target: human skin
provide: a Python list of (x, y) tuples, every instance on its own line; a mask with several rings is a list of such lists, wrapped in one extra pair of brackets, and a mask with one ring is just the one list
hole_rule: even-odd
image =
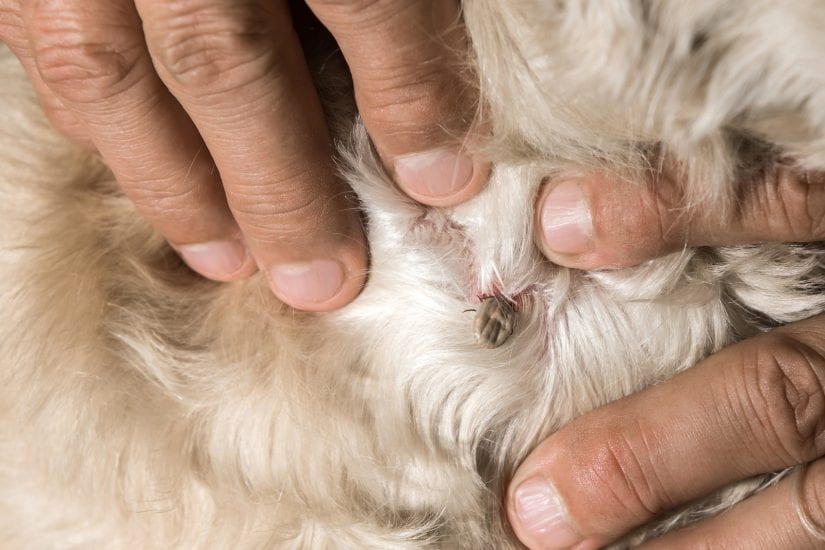
[(328, 128), (293, 24), (291, 10), (311, 10), (335, 38), (351, 70), (358, 107), (378, 154), (400, 188), (425, 205), (442, 206), (459, 203), (476, 193), (486, 181), (488, 164), (462, 150), (474, 108), (471, 92), (455, 69), (467, 46), (456, 0), (309, 0), (305, 3), (277, 0), (0, 0), (0, 37), (20, 59), (34, 85), (52, 123), (70, 137), (99, 151), (127, 195), (196, 272), (219, 281), (232, 281), (264, 270), (275, 295), (298, 310), (329, 311), (349, 303), (360, 291), (367, 276), (368, 252), (360, 216), (345, 183), (336, 176)]
[[(219, 0), (0, 0), (0, 36), (21, 60), (53, 124), (69, 136), (98, 150), (138, 208), (164, 235), (194, 270), (214, 280), (231, 281), (265, 270), (275, 295), (298, 309), (325, 311), (343, 306), (358, 294), (366, 277), (368, 254), (361, 223), (330, 163), (331, 141), (285, 1)], [(510, 484), (506, 505), (515, 532), (529, 548), (595, 547), (607, 543), (664, 510), (734, 480), (796, 464), (810, 465), (797, 491), (810, 522), (825, 526), (825, 467), (822, 463), (825, 367), (825, 317), (819, 316), (732, 346), (671, 381), (587, 414), (544, 441), (523, 463)], [(308, 0), (307, 4), (337, 40), (352, 72), (359, 110), (381, 159), (399, 187), (417, 201), (436, 207), (462, 203), (483, 187), (487, 163), (463, 153), (454, 136), (466, 136), (471, 116), (453, 67), (453, 55), (466, 45), (454, 0)], [(825, 235), (825, 194), (822, 180), (784, 171), (766, 179), (736, 219), (723, 218), (708, 212), (692, 218), (676, 215), (674, 205), (649, 191), (673, 184), (664, 173), (656, 186), (631, 185), (601, 172), (547, 183), (537, 202), (537, 243), (553, 263), (583, 269), (629, 266), (687, 245), (720, 245), (767, 241), (811, 241)], [(649, 544), (661, 548), (731, 547), (812, 548), (820, 546), (796, 515), (790, 479), (744, 502), (720, 519), (709, 519)], [(651, 440), (667, 440), (667, 445), (646, 445)]]
[[(674, 379), (593, 411), (572, 422), (537, 446), (515, 473), (506, 497), (507, 515), (518, 537), (531, 549), (568, 548), (599, 548), (666, 511), (735, 481), (797, 465), (807, 465), (798, 478), (792, 476), (720, 515), (645, 544), (643, 548), (761, 548), (784, 549), (822, 548), (825, 543), (825, 373), (825, 314), (773, 330), (720, 351)], [(602, 172), (548, 183), (537, 200), (537, 241), (547, 257), (558, 265), (587, 269), (629, 266), (687, 246), (744, 244), (759, 242), (811, 242), (825, 238), (825, 176), (779, 168), (765, 174), (764, 180), (739, 202), (736, 216), (723, 216), (712, 208), (690, 217), (668, 200), (677, 182), (666, 173), (655, 174), (655, 185), (637, 185)]]

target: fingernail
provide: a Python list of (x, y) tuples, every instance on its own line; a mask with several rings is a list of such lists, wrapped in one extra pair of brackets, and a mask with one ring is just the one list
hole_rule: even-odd
[(184, 260), (192, 269), (209, 278), (219, 280), (230, 280), (245, 264), (248, 258), (246, 246), (237, 240), (217, 240), (203, 243), (176, 246), (175, 248)]
[(279, 297), (292, 306), (302, 309), (326, 302), (337, 295), (345, 282), (345, 273), (342, 264), (335, 260), (314, 260), (307, 262), (280, 264), (276, 265), (270, 269), (270, 280), (273, 290)]
[(436, 149), (428, 151), (397, 157), (394, 161), (393, 166), (398, 183), (404, 190), (420, 196), (432, 198), (446, 198), (456, 193), (468, 185), (472, 178), (474, 170), (474, 163), (471, 157), (446, 149)]
[(578, 254), (588, 251), (592, 246), (592, 236), (593, 230), (591, 212), (579, 184), (573, 181), (566, 181), (553, 188), (545, 198), (541, 207), (540, 219), (545, 244), (550, 250), (563, 254)]
[(567, 521), (566, 512), (560, 498), (554, 489), (546, 480), (539, 478), (531, 478), (521, 484), (515, 492), (515, 509), (522, 528), (525, 533), (538, 547), (546, 550), (568, 548), (583, 540)]

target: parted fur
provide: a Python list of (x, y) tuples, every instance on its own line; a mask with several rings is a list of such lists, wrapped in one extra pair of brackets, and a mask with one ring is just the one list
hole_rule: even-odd
[[(336, 121), (342, 172), (360, 199), (367, 222), (371, 254), (370, 280), (359, 299), (339, 311), (322, 315), (293, 312), (271, 296), (261, 275), (234, 284), (215, 284), (193, 275), (123, 197), (106, 168), (50, 130), (16, 61), (6, 52), (0, 62), (0, 434), (0, 543), (5, 548), (505, 548), (518, 546), (502, 515), (502, 493), (515, 468), (536, 443), (577, 415), (674, 375), (727, 344), (779, 324), (809, 316), (825, 309), (821, 257), (815, 246), (779, 245), (687, 250), (629, 269), (586, 273), (560, 268), (543, 259), (533, 243), (533, 203), (542, 179), (585, 168), (606, 168), (639, 179), (665, 155), (684, 169), (686, 210), (726, 202), (726, 215), (736, 216), (743, 174), (772, 170), (776, 158), (804, 169), (825, 169), (825, 8), (819, 1), (709, 0), (538, 1), (465, 0), (463, 17), (472, 45), (467, 61), (478, 74), (479, 120), (493, 134), (483, 150), (495, 163), (489, 184), (479, 196), (453, 209), (425, 209), (396, 190), (378, 163), (362, 126), (348, 108), (328, 107)], [(493, 291), (519, 299), (515, 333), (499, 348), (485, 349), (474, 342), (472, 308)], [(737, 485), (632, 536), (622, 545), (725, 508), (772, 479), (768, 477)]]

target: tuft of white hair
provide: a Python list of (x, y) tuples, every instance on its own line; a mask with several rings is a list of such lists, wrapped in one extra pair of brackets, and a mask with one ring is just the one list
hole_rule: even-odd
[[(424, 209), (392, 187), (347, 99), (328, 105), (337, 129), (342, 170), (366, 213), (372, 258), (368, 284), (359, 299), (332, 315), (292, 312), (271, 296), (261, 276), (223, 286), (197, 278), (135, 211), (98, 160), (69, 145), (50, 130), (15, 60), (5, 51), (0, 62), (0, 387), (0, 544), (11, 548), (517, 548), (501, 509), (502, 493), (515, 468), (537, 442), (582, 413), (672, 376), (733, 341), (825, 310), (821, 251), (813, 246), (771, 244), (683, 251), (630, 269), (587, 273), (560, 268), (545, 260), (533, 244), (533, 203), (542, 180), (565, 171), (597, 167), (639, 179), (666, 154), (684, 168), (688, 206), (724, 201), (735, 216), (737, 176), (754, 163), (747, 150), (770, 150), (804, 169), (825, 168), (824, 8), (813, 0), (780, 5), (764, 0), (570, 2), (465, 0), (464, 20), (472, 46), (466, 60), (478, 73), (479, 123), (492, 130), (483, 150), (495, 163), (489, 184), (475, 199), (452, 209)], [(474, 342), (472, 312), (481, 297), (495, 292), (514, 299), (519, 313), (516, 331), (503, 346), (486, 350)], [(618, 543), (622, 547), (725, 508), (773, 480), (770, 476), (736, 485)]]

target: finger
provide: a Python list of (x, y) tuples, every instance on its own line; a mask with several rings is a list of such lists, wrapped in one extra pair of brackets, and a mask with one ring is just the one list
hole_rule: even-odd
[(351, 68), (359, 110), (379, 154), (399, 186), (411, 197), (425, 204), (436, 206), (453, 205), (468, 199), (481, 189), (488, 176), (489, 164), (473, 152), (471, 124), (476, 110), (477, 101), (461, 63), (466, 58), (468, 47), (460, 16), (459, 3), (454, 0), (419, 1), (415, 0), (310, 0), (308, 4), (337, 40)]
[(679, 203), (680, 189), (673, 176), (666, 172), (661, 174), (649, 185), (639, 185), (612, 174), (602, 172), (548, 183), (539, 196), (536, 212), (537, 241), (547, 257), (558, 264), (584, 269), (629, 266), (688, 246), (748, 244), (758, 242), (803, 242), (819, 240), (825, 236), (825, 173), (803, 173), (787, 167), (777, 166), (765, 172), (757, 183), (746, 188), (743, 196), (732, 212), (726, 216), (715, 204), (689, 209)]
[(231, 208), (260, 267), (267, 272), (272, 289), (283, 301), (303, 310), (329, 310), (347, 304), (360, 292), (365, 275), (367, 251), (359, 214), (347, 186), (334, 174), (333, 151), (325, 120), (285, 4), (266, 1), (198, 0), (187, 2), (157, 2), (141, 0), (136, 3), (144, 23), (147, 42), (159, 74), (197, 126), (219, 169)]
[(41, 78), (31, 53), (21, 13), (20, 0), (0, 0), (0, 40), (9, 47), (21, 63), (38, 96), (45, 113), (52, 125), (69, 138), (88, 147), (93, 147), (90, 139), (80, 120), (52, 93)]
[(33, 58), (17, 55), (34, 88), (44, 112), (54, 128), (73, 141), (89, 149), (94, 149), (95, 145), (84, 123), (49, 88), (40, 76)]
[(203, 143), (186, 115), (164, 88), (154, 71), (143, 41), (140, 20), (130, 1), (97, 2), (92, 10), (83, 0), (62, 1), (44, 0), (25, 3), (23, 14), (34, 59), (45, 86), (79, 119), (126, 193), (141, 211), (181, 253), (190, 265), (204, 275), (219, 280), (231, 280), (250, 275), (255, 268), (225, 201), (218, 177)]
[(519, 538), (532, 548), (566, 547), (582, 541), (592, 545), (602, 545), (663, 512), (736, 480), (813, 460), (825, 452), (825, 316), (819, 316), (768, 333), (723, 350), (670, 381), (591, 412), (548, 438), (525, 460), (514, 477), (508, 496), (508, 515)]
[(690, 527), (668, 534), (642, 546), (644, 550), (660, 550), (700, 548), (730, 549), (737, 548), (769, 548), (775, 550), (816, 550), (825, 547), (825, 461), (820, 460), (811, 464), (807, 470), (799, 470), (775, 485), (748, 499), (722, 514), (702, 521)]

